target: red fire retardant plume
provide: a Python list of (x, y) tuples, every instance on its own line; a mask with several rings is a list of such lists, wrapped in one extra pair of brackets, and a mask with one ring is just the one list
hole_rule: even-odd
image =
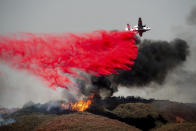
[(134, 32), (118, 31), (96, 31), (86, 34), (78, 34), (78, 35), (70, 33), (58, 35), (45, 34), (41, 34), (23, 33), (7, 36), (0, 36), (0, 59), (1, 61), (9, 64), (15, 68), (20, 69), (27, 70), (35, 75), (40, 76), (46, 83), (47, 81), (48, 86), (53, 88), (58, 87), (67, 88), (71, 86), (75, 86), (67, 74), (69, 74), (75, 77), (79, 75), (73, 70), (75, 68), (93, 75), (108, 75), (112, 73), (117, 73), (116, 69), (130, 70), (137, 56), (137, 47), (135, 43), (136, 38), (134, 37), (135, 33)]

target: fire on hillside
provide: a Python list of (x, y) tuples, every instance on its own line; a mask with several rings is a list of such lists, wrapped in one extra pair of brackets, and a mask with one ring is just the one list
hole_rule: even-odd
[(67, 110), (67, 109), (75, 111), (82, 111), (80, 112), (84, 111), (89, 108), (92, 103), (94, 95), (95, 94), (91, 94), (87, 99), (81, 100), (77, 102), (73, 103), (71, 102), (68, 104), (63, 103), (61, 104), (61, 108)]

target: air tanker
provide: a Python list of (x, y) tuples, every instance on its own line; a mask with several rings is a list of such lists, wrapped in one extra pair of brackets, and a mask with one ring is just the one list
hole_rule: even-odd
[(151, 28), (146, 26), (147, 25), (143, 25), (142, 22), (142, 21), (141, 16), (138, 20), (138, 25), (137, 25), (132, 28), (131, 28), (129, 24), (128, 23), (125, 29), (125, 30), (130, 31), (134, 31), (138, 33), (139, 33), (140, 37), (142, 37), (144, 31), (145, 32), (151, 30)]

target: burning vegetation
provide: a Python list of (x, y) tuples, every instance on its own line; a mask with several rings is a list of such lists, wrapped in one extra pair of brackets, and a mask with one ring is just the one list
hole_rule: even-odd
[(184, 123), (184, 119), (178, 116), (176, 116), (176, 122), (179, 123)]
[(88, 97), (89, 98), (82, 100), (78, 100), (80, 101), (73, 103), (74, 102), (70, 102), (69, 104), (62, 103), (61, 105), (62, 109), (68, 110), (67, 109), (75, 111), (79, 111), (82, 112), (89, 108), (92, 103), (94, 95), (92, 93), (92, 95)]
[(71, 103), (70, 106), (71, 104), (71, 109), (73, 110), (80, 111), (84, 111), (89, 108), (92, 103), (92, 100), (94, 95), (91, 95), (91, 96), (86, 99), (88, 100), (81, 100), (75, 103)]

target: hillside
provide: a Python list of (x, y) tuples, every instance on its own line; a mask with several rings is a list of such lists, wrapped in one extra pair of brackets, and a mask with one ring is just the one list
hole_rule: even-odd
[(196, 122), (196, 104), (186, 103), (182, 103), (167, 101), (161, 100), (157, 101), (159, 100), (152, 102), (151, 105), (156, 112), (162, 115), (164, 119), (165, 119), (169, 122), (176, 122), (176, 117), (180, 117), (184, 119), (187, 122)]
[(119, 130), (136, 131), (140, 130), (147, 131), (172, 131), (176, 129), (182, 131), (186, 129), (190, 131), (195, 131), (196, 119), (196, 104), (190, 103), (189, 104), (183, 103), (173, 102), (165, 100), (147, 100), (139, 98), (130, 97), (126, 98), (122, 97), (115, 97), (104, 100), (98, 99), (84, 112), (79, 112), (68, 109), (66, 110), (61, 107), (61, 103), (57, 101), (55, 107), (51, 106), (51, 103), (39, 104), (33, 104), (29, 106), (25, 106), (13, 113), (7, 113), (2, 114), (3, 119), (10, 118), (16, 121), (15, 123), (8, 125), (0, 126), (0, 131), (45, 131), (67, 130), (76, 131), (80, 130), (84, 131), (89, 130)]
[(4, 126), (0, 126), (0, 131), (30, 131), (34, 129), (38, 126), (43, 122), (46, 121), (51, 121), (49, 120), (55, 116), (56, 115), (47, 115), (36, 113), (38, 114), (32, 113), (33, 114), (26, 115), (24, 114), (19, 117), (18, 115), (17, 119), (16, 123), (15, 123), (8, 125)]
[(48, 121), (43, 123), (37, 128), (33, 131), (57, 131), (62, 130), (75, 131), (82, 130), (89, 131), (87, 130), (100, 131), (120, 131), (118, 130), (125, 131), (140, 131), (140, 130), (132, 126), (126, 124), (117, 120), (113, 120), (102, 116), (100, 116), (85, 112), (80, 112), (76, 113), (67, 115), (63, 115), (56, 117), (50, 121), (48, 123)]

